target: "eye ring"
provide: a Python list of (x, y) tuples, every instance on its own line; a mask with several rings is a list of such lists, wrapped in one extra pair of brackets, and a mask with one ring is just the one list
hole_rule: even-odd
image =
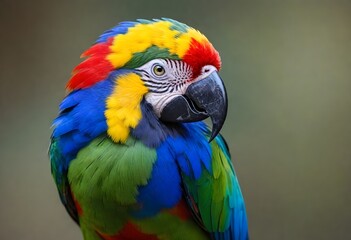
[(162, 65), (158, 64), (154, 64), (156, 65), (153, 65), (152, 69), (153, 73), (157, 76), (162, 76), (166, 73), (165, 69)]

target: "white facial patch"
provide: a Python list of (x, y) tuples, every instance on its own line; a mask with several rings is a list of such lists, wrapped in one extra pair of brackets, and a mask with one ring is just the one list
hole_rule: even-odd
[(136, 69), (147, 87), (148, 87), (149, 91), (145, 96), (145, 100), (153, 106), (154, 111), (159, 118), (163, 109), (171, 100), (178, 96), (184, 95), (189, 85), (194, 82), (198, 81), (210, 75), (212, 72), (217, 70), (214, 66), (208, 65), (203, 67), (200, 75), (196, 78), (192, 80), (192, 68), (186, 63), (180, 60), (164, 59), (155, 59)]
[(172, 100), (176, 97), (183, 94), (176, 93), (176, 92), (169, 94), (165, 94), (153, 93), (151, 92), (147, 94), (146, 93), (145, 100), (153, 106), (154, 111), (159, 118), (160, 116), (162, 111), (165, 106)]

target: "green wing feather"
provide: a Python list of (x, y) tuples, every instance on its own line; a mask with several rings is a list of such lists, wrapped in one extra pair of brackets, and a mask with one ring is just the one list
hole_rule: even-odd
[(236, 175), (230, 159), (230, 155), (224, 139), (220, 136), (210, 143), (212, 152), (212, 172), (208, 171), (204, 166), (203, 168), (201, 177), (197, 180), (196, 180), (183, 174), (183, 179), (188, 200), (188, 202), (201, 225), (209, 232), (215, 233), (228, 231), (229, 227), (236, 225), (237, 228), (242, 228), (246, 221), (245, 206)]

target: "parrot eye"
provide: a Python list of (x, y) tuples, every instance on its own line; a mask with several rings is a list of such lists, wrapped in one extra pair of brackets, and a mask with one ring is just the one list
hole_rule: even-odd
[(159, 64), (155, 64), (152, 68), (153, 72), (156, 76), (161, 76), (165, 74), (165, 68)]

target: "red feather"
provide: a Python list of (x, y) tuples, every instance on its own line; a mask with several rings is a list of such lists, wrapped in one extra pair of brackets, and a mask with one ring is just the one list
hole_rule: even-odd
[(190, 47), (186, 53), (183, 58), (183, 60), (191, 66), (192, 66), (193, 70), (193, 78), (196, 78), (201, 72), (202, 67), (206, 66), (207, 65), (212, 65), (216, 67), (219, 72), (221, 66), (221, 62), (219, 54), (214, 48), (211, 43), (207, 42), (200, 43), (194, 39), (193, 38), (190, 44)]
[(129, 222), (128, 222), (118, 234), (114, 236), (107, 236), (109, 235), (99, 233), (100, 236), (105, 240), (137, 240), (135, 239), (142, 240), (158, 240), (158, 237), (155, 235), (142, 233), (135, 225)]
[(186, 220), (191, 217), (191, 213), (189, 208), (184, 200), (181, 200), (176, 206), (169, 210), (167, 211), (171, 214), (179, 217), (180, 219), (185, 220)]

